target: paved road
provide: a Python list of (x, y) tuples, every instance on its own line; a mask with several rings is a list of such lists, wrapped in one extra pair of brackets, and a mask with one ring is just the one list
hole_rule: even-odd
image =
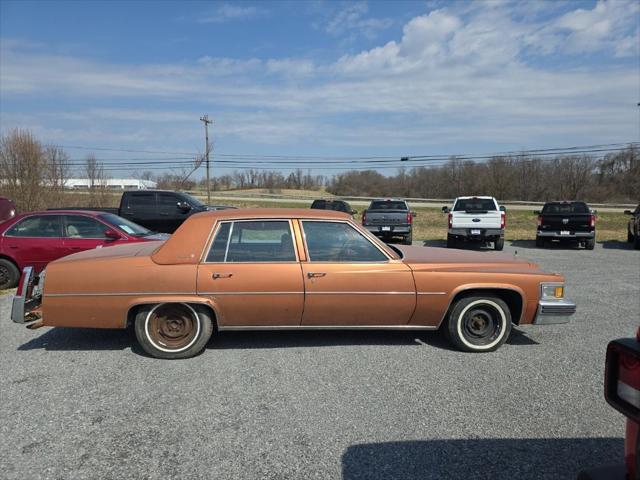
[(3, 333), (0, 337), (0, 479), (64, 478), (191, 479), (387, 479), (476, 478), (505, 479), (574, 478), (578, 469), (622, 459), (624, 427), (622, 417), (605, 404), (602, 394), (603, 357), (607, 340), (633, 334), (640, 317), (640, 254), (619, 243), (598, 244), (595, 251), (533, 248), (529, 242), (517, 242), (505, 249), (540, 263), (544, 268), (567, 274), (569, 295), (580, 305), (571, 325), (518, 328), (508, 343), (495, 353), (476, 355), (452, 351), (436, 334), (373, 332), (223, 333), (197, 358), (184, 361), (160, 361), (143, 356), (129, 332), (53, 329), (30, 331), (9, 322), (9, 296), (0, 297)]

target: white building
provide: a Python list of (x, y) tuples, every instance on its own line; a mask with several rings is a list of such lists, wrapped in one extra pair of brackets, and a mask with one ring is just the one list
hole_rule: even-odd
[[(95, 182), (96, 186), (113, 189), (132, 190), (140, 190), (157, 188), (157, 182), (149, 180), (129, 179), (113, 179), (106, 179)], [(65, 188), (74, 189), (87, 189), (91, 187), (91, 183), (90, 179), (76, 178), (70, 178), (65, 181)]]

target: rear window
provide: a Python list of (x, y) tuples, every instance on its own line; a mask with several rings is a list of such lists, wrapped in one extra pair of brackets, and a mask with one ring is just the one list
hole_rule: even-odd
[(369, 210), (401, 210), (405, 211), (408, 210), (407, 204), (403, 201), (394, 201), (390, 200), (388, 201), (372, 201)]
[(481, 199), (479, 198), (475, 199), (461, 199), (456, 202), (454, 209), (454, 211), (479, 212), (496, 211), (496, 207), (495, 202), (491, 199)]
[(570, 202), (565, 203), (549, 203), (544, 205), (542, 212), (544, 214), (583, 214), (590, 213), (588, 207), (585, 203), (581, 202)]
[(312, 209), (320, 209), (338, 211), (348, 213), (350, 213), (350, 209), (346, 203), (342, 201), (314, 200), (311, 206)]

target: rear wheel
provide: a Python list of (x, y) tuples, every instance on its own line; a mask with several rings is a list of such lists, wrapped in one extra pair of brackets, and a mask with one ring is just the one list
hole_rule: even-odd
[(412, 243), (412, 233), (409, 233), (408, 235), (404, 237), (403, 242), (406, 245), (411, 245)]
[(535, 243), (536, 247), (540, 248), (544, 248), (545, 244), (544, 240), (540, 237), (536, 237)]
[(454, 248), (456, 245), (456, 238), (451, 235), (447, 235), (447, 248)]
[(200, 353), (205, 347), (213, 332), (213, 321), (210, 313), (206, 308), (180, 303), (166, 303), (146, 306), (137, 313), (135, 321), (135, 330), (137, 339), (145, 352), (157, 358), (168, 359), (179, 359), (192, 357)]
[(595, 239), (588, 239), (585, 243), (585, 248), (588, 250), (593, 250), (595, 246)]
[(494, 246), (495, 250), (500, 251), (502, 251), (504, 246), (504, 239), (505, 238), (501, 237), (496, 240), (495, 239)]
[(511, 327), (511, 315), (508, 307), (504, 301), (494, 296), (471, 296), (462, 298), (455, 303), (450, 313), (447, 323), (447, 333), (450, 340), (455, 347), (463, 351), (476, 352), (494, 351), (502, 345), (510, 335)]
[(627, 242), (630, 243), (634, 242), (634, 238), (633, 234), (632, 234), (630, 229), (628, 229), (627, 234)]
[(638, 231), (636, 235), (634, 237), (634, 247), (636, 250), (640, 250), (640, 231)]
[(16, 287), (20, 279), (20, 274), (19, 270), (15, 264), (9, 260), (5, 259), (0, 259), (0, 289), (7, 289)]

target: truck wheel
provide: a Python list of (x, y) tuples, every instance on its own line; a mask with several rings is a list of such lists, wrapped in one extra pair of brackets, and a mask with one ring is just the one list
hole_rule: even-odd
[(634, 237), (630, 230), (628, 228), (627, 235), (627, 242), (630, 243), (634, 242)]
[(640, 250), (640, 230), (634, 237), (634, 247), (636, 250)]
[(494, 246), (495, 250), (500, 251), (502, 251), (504, 246), (504, 239), (505, 238), (501, 237), (496, 240), (495, 239)]
[(544, 248), (545, 244), (544, 240), (540, 237), (536, 237), (535, 243), (536, 247), (540, 248)]
[(0, 289), (7, 289), (16, 287), (20, 279), (20, 272), (14, 263), (9, 260), (5, 259), (0, 259)]
[(403, 244), (408, 245), (412, 245), (412, 233), (411, 233), (404, 237)]
[(455, 239), (456, 238), (451, 235), (447, 235), (447, 248), (455, 248), (457, 243)]
[(145, 352), (154, 357), (164, 359), (180, 359), (193, 357), (201, 352), (205, 347), (213, 332), (213, 323), (211, 315), (207, 309), (182, 303), (165, 303), (146, 306), (137, 313), (135, 321), (135, 331), (138, 341)]
[(447, 334), (452, 344), (459, 350), (473, 352), (482, 352), (493, 351), (500, 347), (509, 337), (511, 329), (511, 315), (508, 307), (504, 301), (494, 296), (472, 296), (462, 298), (454, 304), (447, 321)]
[(585, 243), (585, 248), (588, 250), (593, 250), (595, 246), (595, 239), (588, 239)]

